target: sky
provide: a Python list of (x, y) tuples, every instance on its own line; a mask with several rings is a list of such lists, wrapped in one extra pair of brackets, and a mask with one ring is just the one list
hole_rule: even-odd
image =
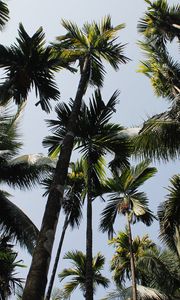
[[(119, 41), (126, 45), (124, 54), (132, 60), (129, 63), (121, 66), (117, 73), (109, 67), (106, 68), (107, 72), (102, 93), (105, 103), (116, 89), (120, 90), (119, 103), (113, 121), (127, 127), (138, 126), (148, 117), (165, 110), (168, 106), (168, 102), (164, 99), (156, 98), (152, 90), (149, 80), (141, 74), (137, 73), (139, 61), (144, 58), (137, 44), (142, 37), (137, 33), (137, 25), (139, 18), (141, 18), (146, 8), (146, 3), (142, 0), (128, 0), (124, 1), (114, 0), (94, 0), (88, 1), (84, 0), (71, 0), (63, 2), (56, 0), (47, 1), (43, 0), (9, 0), (8, 4), (10, 11), (10, 20), (5, 29), (1, 34), (1, 44), (8, 45), (14, 43), (17, 36), (18, 24), (22, 22), (27, 32), (31, 35), (41, 26), (42, 26), (46, 35), (46, 42), (49, 43), (55, 41), (55, 37), (65, 32), (61, 24), (61, 19), (66, 19), (76, 22), (79, 27), (85, 22), (94, 20), (98, 22), (103, 16), (110, 14), (112, 18), (112, 24), (115, 25), (122, 23), (126, 23), (126, 28), (121, 31), (119, 35)], [(41, 111), (40, 107), (35, 107), (36, 99), (33, 91), (28, 97), (28, 101), (20, 127), (24, 143), (22, 154), (29, 153), (42, 153), (47, 154), (47, 150), (42, 148), (42, 140), (48, 133), (48, 129), (44, 120), (50, 118), (56, 118), (53, 112), (48, 115)], [(165, 165), (156, 163), (153, 164), (159, 169), (157, 175), (147, 183), (145, 184), (143, 189), (147, 194), (149, 198), (150, 208), (156, 213), (158, 204), (164, 200), (164, 196), (168, 193), (165, 189), (169, 182), (170, 177), (178, 172), (178, 163), (176, 160)], [(30, 192), (18, 191), (11, 191), (12, 196), (12, 201), (22, 208), (38, 227), (40, 226), (46, 199), (42, 197), (42, 190), (36, 188)], [(97, 200), (93, 204), (94, 242), (94, 256), (99, 250), (105, 255), (107, 263), (103, 274), (111, 278), (109, 271), (109, 261), (113, 252), (113, 248), (107, 244), (107, 235), (99, 233), (98, 228), (100, 213), (105, 204)], [(56, 77), (61, 94), (61, 101), (68, 102), (70, 97), (74, 97), (79, 77), (62, 70)], [(69, 231), (66, 237), (63, 252), (74, 249), (85, 250), (85, 214), (84, 219), (79, 230)], [(153, 226), (149, 229), (143, 225), (139, 224), (133, 228), (133, 234), (143, 234), (148, 232), (151, 238), (157, 241), (158, 231), (158, 224), (156, 221)], [(25, 265), (30, 266), (30, 258), (25, 251), (20, 250), (19, 257), (23, 259)], [(107, 293), (103, 289), (99, 288), (94, 300), (100, 299)], [(124, 224), (120, 218), (116, 226), (117, 230), (124, 230)], [(83, 299), (82, 295), (77, 291), (72, 297), (72, 299)], [(63, 220), (61, 216), (57, 234), (57, 239), (60, 234)], [(58, 272), (64, 267), (69, 265), (61, 259)], [(179, 0), (168, 0), (169, 4), (178, 4)], [(28, 268), (20, 272), (20, 276), (26, 276)], [(56, 287), (60, 287), (60, 283), (56, 279)], [(87, 95), (91, 95), (94, 90), (89, 90)], [(15, 296), (10, 299), (14, 300)]]

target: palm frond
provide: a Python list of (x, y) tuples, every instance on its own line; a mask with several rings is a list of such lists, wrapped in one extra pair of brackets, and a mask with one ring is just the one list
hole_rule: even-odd
[(131, 216), (130, 221), (132, 222), (141, 221), (148, 226), (153, 222), (154, 216), (150, 209), (148, 207), (148, 200), (146, 194), (143, 192), (138, 192), (137, 189), (147, 180), (153, 176), (156, 172), (156, 168), (149, 168), (149, 161), (143, 161), (135, 167), (128, 167), (123, 169), (120, 176), (116, 176), (107, 180), (104, 185), (107, 187), (103, 190), (110, 195), (110, 198), (107, 205), (103, 211), (101, 215), (100, 228), (103, 232), (107, 231), (112, 234), (113, 230), (113, 225), (116, 219), (117, 214), (121, 214), (126, 215), (127, 212)]
[(0, 191), (1, 208), (0, 213), (0, 222), (1, 230), (5, 233), (11, 235), (12, 238), (17, 242), (19, 242), (21, 247), (26, 247), (31, 254), (34, 248), (36, 241), (38, 233), (38, 229), (36, 227), (32, 222), (25, 214), (25, 213), (8, 199), (10, 197), (9, 196), (6, 192)]
[(157, 45), (160, 46), (164, 47), (164, 46), (169, 40), (171, 42), (175, 37), (180, 38), (180, 33), (178, 29), (175, 25), (179, 25), (180, 23), (180, 19), (179, 15), (180, 11), (180, 7), (179, 4), (175, 5), (169, 6), (167, 1), (165, 0), (148, 1), (144, 0), (148, 3), (148, 6), (147, 11), (144, 16), (140, 21), (138, 25), (139, 32), (143, 34), (145, 37), (150, 39), (156, 42)]
[(148, 60), (142, 62), (140, 66), (139, 71), (149, 77), (151, 81), (152, 86), (156, 95), (168, 98), (171, 102), (175, 100), (179, 96), (180, 84), (179, 86), (180, 72), (180, 67), (179, 63), (172, 58), (167, 51), (163, 51), (158, 48), (152, 43), (146, 42), (140, 42), (139, 44), (141, 48), (145, 54)]
[(56, 85), (53, 72), (59, 70), (61, 67), (58, 59), (55, 55), (51, 47), (46, 47), (45, 42), (43, 29), (39, 28), (31, 38), (25, 30), (22, 24), (20, 24), (18, 33), (19, 33), (16, 44), (9, 47), (0, 46), (0, 67), (5, 69), (6, 77), (0, 87), (1, 97), (1, 101), (4, 102), (11, 98), (19, 105), (26, 100), (29, 92), (35, 86), (35, 91), (39, 98), (37, 105), (40, 104), (43, 110), (49, 112), (51, 107), (50, 100), (58, 100), (60, 95), (59, 91)]
[(74, 23), (66, 20), (62, 20), (62, 25), (68, 32), (64, 35), (57, 37), (57, 42), (53, 44), (55, 49), (59, 54), (61, 56), (66, 58), (69, 62), (73, 62), (77, 61), (79, 62), (81, 73), (83, 68), (83, 64), (86, 57), (89, 57), (90, 65), (90, 74), (89, 83), (94, 86), (102, 86), (105, 73), (106, 73), (105, 69), (102, 63), (102, 59), (104, 59), (116, 70), (118, 69), (120, 63), (126, 63), (129, 59), (123, 54), (124, 50), (124, 45), (116, 42), (118, 31), (124, 27), (124, 23), (116, 26), (112, 26), (110, 16), (105, 16), (99, 24), (93, 21), (92, 23), (85, 23), (81, 29)]
[(9, 19), (9, 10), (7, 5), (4, 1), (0, 1), (0, 29), (1, 31), (4, 27), (6, 23)]
[[(169, 297), (159, 291), (158, 290), (147, 287), (141, 285), (137, 285), (137, 296), (138, 300), (168, 300), (169, 298)], [(114, 291), (109, 293), (105, 298), (101, 299), (102, 300), (122, 300), (122, 299), (126, 300), (131, 298), (132, 296), (132, 287), (128, 287), (130, 288), (118, 289), (118, 288)]]
[(179, 175), (175, 175), (170, 179), (171, 186), (168, 187), (169, 194), (166, 197), (166, 201), (159, 205), (158, 210), (158, 215), (160, 223), (160, 237), (163, 242), (171, 249), (180, 255), (180, 250), (179, 246), (180, 240), (180, 229), (179, 231), (180, 225), (179, 223), (180, 209), (179, 201), (180, 197), (180, 177)]
[(143, 127), (138, 136), (134, 138), (135, 149), (135, 153), (139, 154), (143, 157), (148, 157), (152, 159), (162, 160), (165, 161), (169, 161), (170, 159), (174, 159), (179, 157), (180, 150), (179, 147), (180, 127), (178, 119), (176, 117), (178, 111), (174, 112), (174, 108), (166, 112), (155, 116), (151, 118), (145, 122)]
[(20, 106), (15, 114), (12, 108), (10, 103), (8, 104), (0, 107), (0, 149), (1, 151), (5, 151), (6, 155), (5, 159), (10, 158), (14, 155), (17, 154), (18, 150), (21, 148), (22, 144), (20, 141), (20, 134), (18, 133), (19, 125), (19, 121), (22, 113), (24, 109), (24, 105)]
[[(72, 268), (66, 269), (65, 269), (58, 275), (61, 281), (67, 277), (72, 276), (72, 277), (71, 281), (70, 281), (64, 285), (63, 291), (64, 291), (66, 296), (71, 296), (72, 293), (78, 286), (83, 293), (84, 296), (85, 294), (85, 285), (86, 263), (86, 255), (84, 254), (80, 251), (74, 250), (76, 251), (70, 251), (65, 254), (64, 259), (70, 259), (73, 266)], [(99, 253), (94, 257), (93, 258), (92, 264), (93, 270), (93, 293), (97, 292), (96, 291), (97, 285), (101, 285), (105, 288), (107, 288), (109, 284), (109, 280), (101, 274), (101, 271), (103, 267), (105, 260), (104, 256), (100, 253)]]

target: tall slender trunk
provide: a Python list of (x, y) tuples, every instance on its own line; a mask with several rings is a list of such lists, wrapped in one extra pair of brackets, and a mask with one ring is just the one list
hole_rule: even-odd
[(175, 245), (177, 250), (177, 254), (178, 254), (180, 260), (180, 226), (176, 225), (175, 228), (175, 232), (174, 236), (175, 240)]
[(132, 283), (132, 300), (137, 300), (137, 289), (136, 280), (135, 267), (134, 256), (132, 244), (132, 236), (131, 227), (129, 219), (129, 216), (127, 212), (126, 214), (128, 227), (129, 237), (129, 242), (130, 258), (131, 271)]
[(55, 260), (51, 276), (49, 283), (49, 284), (45, 300), (50, 300), (50, 298), (52, 291), (53, 286), (56, 273), (58, 264), (59, 262), (59, 260), (61, 252), (64, 239), (67, 227), (68, 227), (69, 221), (69, 215), (67, 214), (65, 219), (63, 228), (61, 236), (58, 247)]
[(93, 276), (92, 257), (92, 249), (93, 245), (92, 236), (92, 176), (91, 167), (92, 169), (91, 162), (91, 149), (89, 149), (88, 163), (87, 182), (87, 219), (86, 238), (86, 278), (85, 285), (86, 289), (85, 298), (87, 300), (93, 300)]
[(23, 294), (22, 300), (43, 300), (45, 292), (47, 282), (47, 278), (51, 256), (57, 224), (62, 202), (63, 201), (64, 187), (67, 176), (68, 168), (73, 147), (75, 129), (77, 121), (77, 119), (80, 109), (83, 95), (85, 94), (87, 86), (89, 80), (90, 68), (90, 60), (88, 56), (84, 59), (84, 65), (81, 72), (81, 76), (73, 106), (70, 118), (68, 124), (68, 128), (67, 133), (64, 139), (59, 157), (55, 171), (53, 182), (48, 198), (44, 214), (40, 231), (35, 249), (33, 255), (31, 266), (28, 274), (26, 283), (25, 288)]

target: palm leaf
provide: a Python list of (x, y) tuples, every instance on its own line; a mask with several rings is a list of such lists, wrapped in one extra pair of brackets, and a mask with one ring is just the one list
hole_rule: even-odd
[(178, 158), (180, 153), (179, 148), (179, 142), (178, 142), (180, 135), (180, 128), (178, 119), (176, 117), (177, 113), (172, 109), (166, 112), (155, 116), (146, 121), (139, 135), (134, 138), (135, 148), (135, 153), (139, 154), (143, 157), (148, 157), (152, 159), (167, 161), (170, 159)]
[(27, 247), (28, 251), (32, 254), (36, 241), (38, 233), (38, 229), (36, 227), (32, 222), (23, 212), (23, 211), (14, 204), (8, 199), (9, 196), (10, 195), (2, 191), (0, 191), (1, 210), (0, 211), (0, 222), (1, 230), (3, 230), (3, 232), (8, 234), (12, 236), (15, 240), (19, 242), (21, 247)]
[(160, 237), (163, 242), (169, 247), (180, 255), (180, 250), (179, 246), (180, 240), (180, 232), (179, 228), (180, 228), (179, 220), (180, 210), (179, 202), (180, 194), (180, 177), (179, 175), (175, 175), (170, 179), (171, 186), (168, 187), (169, 194), (166, 197), (166, 198), (165, 202), (159, 205), (158, 210), (158, 215), (160, 223)]
[(31, 38), (25, 30), (22, 24), (19, 25), (19, 36), (17, 39), (17, 43), (9, 47), (0, 46), (0, 67), (5, 69), (6, 77), (0, 87), (1, 97), (2, 104), (12, 97), (16, 104), (20, 104), (26, 100), (29, 92), (35, 86), (35, 91), (39, 98), (39, 102), (43, 110), (49, 112), (51, 107), (50, 100), (58, 100), (60, 95), (55, 82), (53, 72), (58, 70), (62, 67), (58, 58), (54, 54), (51, 47), (46, 47), (45, 45), (44, 34), (42, 28), (39, 28)]
[(9, 10), (7, 5), (4, 1), (0, 1), (0, 29), (1, 31), (4, 27), (4, 26), (9, 19)]
[[(80, 251), (74, 250), (76, 251), (70, 251), (65, 254), (64, 259), (70, 259), (73, 267), (71, 268), (65, 269), (58, 275), (61, 281), (67, 277), (72, 276), (72, 280), (65, 284), (63, 290), (66, 296), (70, 296), (75, 289), (79, 286), (80, 290), (84, 293), (82, 294), (85, 295), (85, 285), (86, 263), (86, 255), (84, 254)], [(93, 269), (93, 293), (95, 293), (97, 285), (101, 285), (105, 288), (107, 288), (109, 284), (109, 280), (105, 277), (100, 272), (104, 265), (105, 260), (104, 256), (100, 253), (98, 253), (93, 259), (92, 263)]]
[[(164, 294), (155, 289), (154, 289), (140, 285), (137, 285), (137, 299), (140, 300), (168, 300), (169, 298)], [(131, 298), (132, 296), (132, 287), (128, 287), (130, 288), (115, 290), (115, 291), (110, 293), (104, 298), (101, 300), (119, 300), (123, 299), (126, 300)]]
[(124, 46), (119, 43), (115, 44), (118, 31), (124, 27), (124, 24), (121, 24), (114, 27), (112, 25), (110, 16), (108, 16), (103, 18), (101, 22), (98, 24), (95, 22), (89, 23), (85, 23), (81, 30), (75, 23), (68, 21), (62, 19), (62, 25), (68, 32), (64, 35), (57, 37), (57, 42), (53, 44), (55, 49), (62, 56), (69, 60), (70, 62), (77, 61), (79, 62), (81, 73), (83, 66), (84, 60), (87, 56), (90, 57), (91, 65), (91, 70), (90, 74), (89, 83), (95, 86), (102, 86), (105, 73), (104, 67), (102, 63), (102, 58), (108, 61), (116, 71), (119, 67), (119, 63), (126, 63), (129, 59), (123, 55)]

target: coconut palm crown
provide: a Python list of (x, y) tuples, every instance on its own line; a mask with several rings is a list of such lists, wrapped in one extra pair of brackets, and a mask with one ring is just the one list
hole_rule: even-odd
[[(78, 118), (77, 126), (75, 134), (74, 145), (75, 149), (80, 151), (83, 155), (83, 158), (87, 160), (89, 151), (89, 144), (91, 144), (91, 163), (98, 163), (98, 159), (101, 159), (108, 152), (117, 155), (110, 163), (109, 166), (113, 168), (115, 161), (119, 162), (118, 167), (124, 167), (129, 165), (128, 159), (132, 150), (132, 147), (129, 140), (120, 133), (124, 128), (120, 125), (111, 123), (110, 120), (116, 108), (119, 92), (115, 91), (106, 104), (103, 100), (100, 90), (98, 88), (92, 96), (87, 106), (83, 101)], [(59, 152), (61, 148), (61, 143), (67, 132), (67, 126), (69, 117), (71, 113), (72, 103), (71, 101), (70, 104), (62, 103), (58, 104), (55, 109), (57, 116), (57, 120), (47, 120), (47, 124), (54, 135), (47, 136), (43, 141), (43, 145), (49, 148), (49, 153), (51, 157), (55, 157)], [(99, 168), (100, 173), (100, 177), (104, 176)]]
[(124, 29), (124, 24), (120, 24), (116, 26), (112, 26), (110, 16), (105, 16), (99, 24), (95, 22), (89, 23), (85, 23), (81, 29), (74, 23), (66, 20), (62, 20), (62, 26), (66, 29), (67, 33), (63, 35), (57, 37), (57, 42), (52, 44), (60, 55), (71, 62), (78, 62), (80, 67), (81, 74), (84, 70), (85, 65), (84, 64), (85, 60), (88, 59), (88, 75), (90, 83), (91, 84), (99, 87), (102, 86), (105, 73), (105, 69), (102, 63), (102, 59), (106, 60), (116, 71), (119, 67), (119, 64), (125, 63), (129, 60), (123, 53), (124, 45), (118, 42), (116, 43), (117, 38), (117, 34), (123, 27)]
[[(79, 287), (85, 297), (86, 289), (85, 289), (86, 267), (86, 255), (82, 254), (84, 253), (80, 251), (75, 250), (77, 251), (70, 251), (65, 254), (64, 259), (69, 259), (72, 263), (73, 267), (71, 268), (64, 269), (59, 275), (59, 277), (61, 281), (70, 276), (71, 280), (67, 283), (64, 286), (63, 290), (66, 297), (70, 297), (74, 290), (78, 287)], [(101, 274), (101, 269), (102, 271), (105, 261), (105, 260), (104, 256), (100, 253), (99, 253), (95, 256), (94, 256), (92, 264), (93, 268), (93, 293), (95, 294), (98, 285), (100, 285), (105, 288), (107, 288), (109, 284), (109, 280)]]
[(156, 42), (158, 46), (167, 44), (167, 40), (171, 42), (176, 36), (179, 40), (180, 38), (180, 4), (169, 6), (167, 0), (158, 0), (154, 1), (146, 0), (145, 1), (148, 5), (148, 9), (144, 16), (140, 21), (138, 25), (139, 32), (142, 33), (145, 37), (150, 39)]
[(137, 190), (144, 182), (153, 176), (158, 171), (153, 167), (149, 167), (149, 161), (143, 161), (134, 167), (128, 167), (122, 171), (120, 175), (113, 178), (109, 178), (106, 182), (104, 189), (105, 193), (110, 195), (107, 205), (103, 211), (101, 217), (100, 228), (103, 232), (107, 231), (112, 234), (113, 232), (113, 226), (115, 221), (118, 214), (127, 215), (129, 216), (129, 220), (132, 224), (138, 221), (141, 221), (149, 227), (153, 221), (155, 217), (151, 211), (148, 207), (148, 200), (146, 194)]
[(18, 32), (19, 34), (16, 44), (6, 47), (0, 44), (0, 68), (5, 69), (5, 80), (0, 84), (1, 103), (4, 103), (11, 98), (19, 105), (27, 99), (28, 94), (34, 86), (36, 94), (39, 98), (39, 100), (36, 105), (40, 104), (42, 109), (49, 113), (51, 107), (50, 100), (59, 100), (60, 93), (56, 85), (54, 77), (54, 73), (64, 67), (68, 68), (68, 64), (62, 59), (58, 58), (55, 56), (51, 46), (45, 46), (45, 35), (41, 26), (31, 38), (20, 23)]

